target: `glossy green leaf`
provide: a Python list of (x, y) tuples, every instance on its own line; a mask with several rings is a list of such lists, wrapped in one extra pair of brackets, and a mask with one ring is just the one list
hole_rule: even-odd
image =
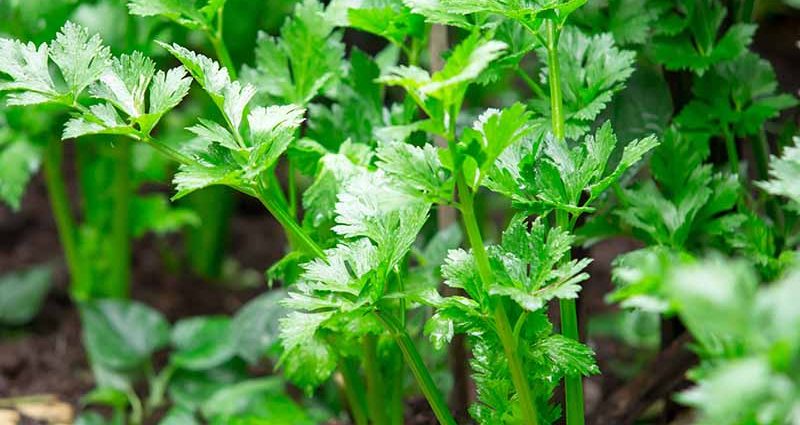
[(341, 76), (341, 64), (345, 46), (340, 42), (341, 34), (334, 31), (334, 27), (327, 17), (323, 5), (316, 0), (305, 0), (296, 5), (293, 15), (282, 25), (280, 38), (274, 38), (260, 33), (256, 54), (256, 63), (254, 68), (245, 68), (243, 78), (255, 85), (260, 91), (281, 101), (301, 105), (305, 105)]
[(111, 64), (111, 56), (109, 48), (104, 46), (101, 39), (98, 35), (90, 35), (88, 30), (68, 21), (57, 35), (50, 48), (50, 57), (58, 66), (64, 79), (74, 98), (78, 97), (88, 86), (101, 77)]
[(778, 117), (781, 111), (797, 105), (797, 100), (793, 95), (777, 93), (777, 80), (770, 64), (753, 53), (745, 53), (732, 60), (715, 65), (701, 77), (696, 77), (692, 89), (695, 98), (681, 111), (676, 120), (679, 124), (694, 131), (703, 131), (713, 134), (724, 134), (732, 129), (738, 136), (755, 136), (768, 120)]
[(250, 301), (241, 308), (232, 319), (230, 327), (236, 347), (236, 353), (253, 365), (271, 351), (278, 341), (279, 330), (278, 323), (279, 318), (284, 316), (287, 311), (280, 303), (286, 296), (286, 291), (279, 289), (274, 289), (259, 296)]
[(129, 403), (128, 395), (125, 392), (115, 388), (104, 388), (96, 388), (84, 395), (81, 399), (81, 403), (86, 405), (107, 406), (116, 409), (123, 409), (127, 407)]
[[(209, 25), (210, 16), (205, 16), (197, 9), (195, 0), (132, 0), (128, 2), (128, 9), (132, 15), (145, 16), (161, 16), (182, 25), (192, 29), (203, 29)], [(212, 8), (209, 12), (216, 12), (216, 8)], [(215, 1), (211, 0), (208, 5), (212, 5)]]
[(236, 342), (231, 327), (231, 319), (223, 316), (214, 316), (204, 317), (200, 316), (182, 320), (176, 323), (172, 331), (171, 342), (175, 349), (170, 356), (170, 362), (179, 367), (191, 370), (206, 370), (220, 365), (232, 358), (236, 352)]
[(0, 38), (0, 73), (8, 75), (11, 81), (0, 80), (0, 91), (11, 91), (6, 102), (10, 105), (28, 105), (46, 102), (59, 95), (48, 69), (49, 50), (47, 44), (43, 44), (38, 47), (31, 43), (26, 44), (15, 40)]
[(278, 425), (309, 425), (313, 423), (303, 410), (289, 397), (283, 393), (283, 383), (280, 379), (272, 377), (246, 381), (220, 390), (214, 394), (202, 408), (203, 415), (213, 421), (222, 421), (222, 423), (235, 423), (240, 420), (244, 423), (268, 423)]
[(37, 266), (26, 270), (8, 272), (0, 276), (0, 324), (11, 326), (23, 325), (31, 321), (39, 312), (52, 284), (53, 274), (50, 266)]
[(163, 43), (158, 44), (179, 60), (192, 76), (211, 97), (220, 108), (225, 101), (226, 91), (232, 82), (226, 69), (222, 67), (215, 61), (201, 54), (196, 53), (176, 44), (170, 45)]
[(376, 152), (379, 161), (377, 165), (389, 175), (395, 177), (400, 184), (410, 193), (419, 193), (434, 201), (449, 199), (453, 183), (440, 161), (436, 147), (426, 144), (423, 148), (400, 142), (380, 143)]
[(393, 1), (378, 1), (366, 2), (358, 7), (348, 9), (347, 19), (349, 26), (367, 32), (378, 35), (397, 45), (403, 46), (407, 37), (424, 38), (424, 17), (411, 13), (411, 9), (407, 7), (399, 0)]
[(158, 424), (161, 425), (199, 425), (200, 423), (191, 411), (185, 408), (179, 407), (172, 407)]
[(230, 361), (215, 368), (199, 371), (193, 371), (181, 369), (175, 371), (169, 381), (168, 394), (171, 401), (177, 406), (194, 411), (199, 410), (214, 393), (221, 389), (246, 379), (247, 375), (246, 364), (237, 357)]
[[(86, 88), (99, 79), (112, 65), (110, 49), (105, 46), (98, 35), (91, 35), (87, 29), (68, 21), (62, 28), (50, 45), (43, 44), (38, 47), (31, 43), (25, 44), (14, 40), (0, 39), (0, 74), (7, 74), (11, 80), (0, 80), (0, 91), (11, 91), (7, 102), (11, 105), (28, 105), (49, 102), (72, 102), (78, 98)], [(56, 64), (66, 87), (57, 86), (50, 74), (49, 67), (49, 59)]]
[[(663, 35), (654, 38), (651, 49), (653, 57), (660, 63), (664, 64), (667, 69), (674, 70), (687, 69), (699, 75), (703, 75), (712, 65), (736, 58), (743, 54), (751, 42), (756, 29), (755, 25), (737, 22), (720, 35), (720, 31), (726, 14), (725, 9), (718, 0), (681, 0), (670, 14), (661, 18), (661, 28), (657, 28)], [(668, 27), (677, 23), (677, 30)]]
[[(623, 148), (621, 157), (615, 167), (611, 161), (618, 140), (612, 131), (610, 123), (606, 122), (593, 136), (587, 136), (580, 144), (572, 146), (568, 142), (547, 138), (538, 158), (535, 153), (528, 154), (517, 167), (522, 169), (521, 178), (526, 184), (527, 196), (520, 198), (530, 205), (533, 211), (547, 211), (553, 209), (559, 209), (575, 214), (591, 210), (590, 204), (614, 183), (619, 180), (626, 171), (640, 161), (645, 154), (659, 144), (653, 136), (632, 141)], [(589, 195), (587, 200), (581, 200), (581, 195), (584, 191)]]
[(169, 340), (169, 325), (160, 313), (145, 305), (132, 301), (107, 299), (84, 303), (80, 307), (84, 343), (92, 361), (113, 370), (127, 371), (141, 367), (155, 351), (166, 346)]
[(551, 299), (576, 299), (581, 288), (578, 284), (590, 277), (582, 270), (592, 261), (588, 259), (565, 261), (564, 257), (569, 251), (574, 238), (559, 228), (547, 229), (540, 218), (527, 231), (525, 222), (518, 218), (511, 223), (504, 233), (501, 246), (489, 248), (490, 259), (497, 282), (488, 287), (488, 293), (492, 295), (508, 296), (523, 308), (530, 311), (542, 309)]

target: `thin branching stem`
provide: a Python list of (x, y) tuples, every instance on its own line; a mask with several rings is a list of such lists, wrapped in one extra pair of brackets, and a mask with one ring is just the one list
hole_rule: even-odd
[(518, 74), (536, 96), (542, 99), (546, 97), (543, 89), (540, 84), (539, 84), (532, 78), (528, 74), (525, 70), (520, 67), (517, 67), (516, 70)]
[[(765, 131), (762, 127), (757, 133), (751, 145), (755, 162), (755, 167), (758, 179), (764, 181), (769, 179), (769, 165), (770, 147)], [(785, 217), (781, 208), (774, 198), (768, 197), (766, 201), (766, 208), (767, 212), (777, 226), (779, 235), (785, 233)]]
[(287, 175), (288, 197), (288, 201), (289, 213), (292, 217), (296, 219), (298, 214), (298, 204), (297, 185), (295, 175), (295, 168), (292, 161), (290, 159), (287, 163)]
[[(176, 366), (173, 364), (167, 364), (156, 376), (149, 377), (150, 385), (149, 395), (145, 404), (145, 410), (148, 412), (152, 412), (164, 404), (166, 392), (172, 377), (177, 370)], [(147, 365), (151, 371), (150, 373), (152, 376), (152, 365)]]
[[(584, 410), (582, 377), (579, 375), (565, 377), (565, 397), (567, 425), (582, 425), (584, 422)], [(577, 311), (576, 303), (574, 299), (561, 299), (559, 302), (561, 322), (561, 331), (564, 336), (576, 341), (580, 341)], [(560, 210), (556, 212), (556, 219), (557, 225), (566, 231), (570, 231), (572, 226), (567, 212)], [(567, 253), (563, 261), (569, 261), (569, 253)]]
[(257, 197), (267, 209), (276, 219), (286, 231), (289, 238), (293, 238), (293, 242), (298, 244), (299, 247), (316, 258), (326, 259), (326, 255), (322, 249), (299, 225), (286, 209), (264, 190), (259, 190)]
[(217, 14), (217, 26), (215, 30), (206, 32), (218, 58), (222, 64), (227, 70), (232, 80), (237, 79), (237, 72), (224, 40), (223, 31), (224, 14), (222, 7)]

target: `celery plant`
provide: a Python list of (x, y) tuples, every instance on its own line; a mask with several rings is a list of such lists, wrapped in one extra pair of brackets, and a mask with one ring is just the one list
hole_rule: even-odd
[[(8, 105), (21, 106), (53, 104), (74, 112), (75, 116), (65, 124), (62, 139), (69, 139), (100, 134), (116, 138), (127, 138), (149, 142), (152, 130), (166, 113), (177, 105), (188, 91), (189, 83), (182, 69), (155, 72), (154, 62), (139, 53), (112, 58), (109, 50), (98, 36), (93, 36), (83, 27), (67, 22), (50, 45), (27, 43), (2, 39), (3, 55), (0, 61), (0, 72), (10, 77), (2, 85), (2, 90), (8, 93)], [(131, 234), (142, 234), (133, 224), (138, 223), (127, 215), (132, 208), (146, 208), (140, 212), (161, 209), (160, 218), (143, 226), (165, 226), (169, 229), (193, 222), (194, 217), (179, 211), (169, 212), (167, 205), (154, 198), (134, 198), (129, 144), (123, 139), (113, 150), (114, 162), (84, 155), (89, 151), (80, 149), (79, 160), (84, 174), (86, 207), (84, 211), (86, 224), (79, 226), (73, 215), (61, 173), (63, 150), (57, 141), (51, 141), (46, 149), (45, 160), (46, 180), (72, 281), (71, 294), (79, 300), (100, 296), (124, 297), (128, 294)], [(100, 261), (96, 256), (102, 245), (107, 242), (110, 247)], [(104, 196), (110, 198), (114, 211), (104, 210), (102, 204)], [(103, 176), (113, 179), (113, 183), (104, 187), (97, 186)], [(85, 106), (86, 93), (99, 102)], [(49, 69), (51, 61), (58, 70), (57, 77), (52, 76)], [(107, 230), (112, 236), (106, 241), (104, 234)]]
[[(210, 278), (220, 278), (225, 253), (226, 241), (234, 200), (230, 191), (223, 188), (209, 188), (188, 198), (187, 202), (198, 215), (203, 225), (187, 230), (187, 250), (188, 260), (194, 270), (201, 275)], [(132, 15), (147, 17), (156, 16), (166, 18), (186, 28), (199, 31), (206, 36), (220, 62), (234, 80), (237, 75), (237, 69), (232, 60), (224, 39), (224, 11), (225, 3), (210, 3), (201, 8), (197, 8), (187, 3), (170, 4), (159, 1), (135, 0), (128, 3), (128, 7)]]

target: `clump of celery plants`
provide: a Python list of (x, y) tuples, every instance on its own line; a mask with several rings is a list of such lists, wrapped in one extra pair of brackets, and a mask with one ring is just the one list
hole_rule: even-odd
[[(390, 69), (383, 82), (404, 87), (431, 119), (419, 126), (448, 140), (448, 149), (432, 157), (453, 175), (457, 190), (456, 204), (461, 212), (472, 250), (471, 255), (460, 255), (460, 275), (478, 279), (467, 292), (478, 305), (454, 302), (462, 311), (440, 323), (430, 324), (434, 336), (451, 327), (469, 333), (471, 316), (493, 318), (483, 328), (492, 330), (493, 338), (483, 340), (483, 353), (503, 351), (509, 370), (492, 368), (487, 358), (476, 357), (476, 380), (481, 402), (473, 408), (473, 415), (484, 424), (513, 417), (525, 423), (550, 423), (558, 414), (547, 405), (552, 389), (537, 382), (566, 379), (566, 415), (568, 424), (584, 423), (581, 375), (595, 372), (590, 352), (579, 345), (575, 301), (585, 262), (569, 262), (570, 233), (582, 213), (593, 211), (592, 203), (658, 143), (652, 137), (630, 142), (614, 165), (610, 164), (617, 141), (608, 122), (592, 135), (579, 140), (632, 71), (633, 54), (617, 50), (610, 36), (589, 37), (565, 25), (566, 18), (581, 2), (531, 9), (498, 3), (463, 6), (449, 1), (411, 6), (430, 20), (473, 29), (473, 35), (454, 50), (443, 70), (433, 75), (410, 67)], [(521, 105), (482, 114), (472, 127), (458, 135), (456, 124), (466, 88), (487, 68), (519, 67), (517, 51), (508, 52), (517, 61), (496, 61), (509, 46), (497, 41), (483, 41), (477, 30), (488, 14), (500, 15), (528, 30), (530, 39), (538, 41), (543, 63), (541, 83), (527, 78), (537, 98), (531, 101), (532, 113)], [(512, 251), (521, 250), (514, 280), (506, 277), (510, 260), (486, 249), (475, 214), (474, 199), (483, 185), (510, 198), (521, 212), (541, 216), (531, 233), (532, 241), (519, 245), (503, 240), (503, 246)], [(562, 344), (553, 344), (550, 355), (564, 360), (561, 365), (534, 379), (535, 356), (524, 348), (546, 340), (552, 329), (534, 320), (526, 326), (526, 315), (536, 313), (552, 298), (560, 298)], [(538, 264), (543, 255), (555, 258), (542, 272), (554, 274), (528, 277), (523, 264)], [(424, 168), (419, 161), (395, 174), (397, 178)], [(556, 229), (544, 233), (544, 220), (551, 220)], [(509, 382), (498, 394), (497, 379)], [(465, 287), (458, 279), (450, 279), (454, 286)], [(551, 234), (553, 246), (543, 241), (551, 241), (541, 233)], [(523, 337), (531, 338), (525, 345), (519, 342)], [(469, 73), (458, 74), (460, 65)], [(486, 338), (489, 332), (474, 332)]]
[[(229, 225), (234, 206), (234, 199), (230, 190), (223, 187), (209, 187), (187, 197), (182, 201), (197, 213), (203, 225), (188, 231), (186, 235), (186, 251), (188, 262), (193, 269), (202, 276), (210, 278), (219, 278), (222, 272), (222, 265), (227, 249)], [(132, 0), (127, 5), (131, 15), (164, 19), (201, 34), (208, 40), (218, 60), (232, 78), (236, 80), (239, 69), (234, 62), (226, 44), (224, 31), (225, 17), (225, 2), (212, 1), (204, 2), (173, 2), (161, 0)]]
[[(248, 99), (257, 94), (257, 102), (292, 104), (301, 108), (303, 115), (310, 102), (334, 85), (341, 77), (344, 46), (340, 41), (341, 37), (321, 2), (310, 0), (296, 5), (292, 15), (286, 19), (280, 30), (281, 35), (274, 38), (262, 33), (258, 36), (255, 66), (244, 66), (241, 71), (242, 81)], [(202, 7), (187, 3), (172, 5), (161, 0), (136, 0), (129, 3), (130, 13), (142, 16), (158, 16), (204, 34), (211, 44), (229, 78), (236, 80), (239, 73), (226, 46), (223, 31), (225, 2), (210, 2)], [(219, 247), (224, 236), (224, 218), (208, 213), (231, 201), (220, 198), (227, 195), (210, 187), (215, 185), (210, 183), (207, 188), (187, 198), (202, 210), (207, 210), (202, 215), (213, 223), (220, 223), (222, 227), (201, 229), (192, 233), (192, 259), (198, 268), (218, 271), (218, 264), (214, 265), (210, 257), (216, 251), (207, 249), (206, 243)], [(300, 199), (296, 175), (298, 169), (307, 170), (314, 167), (307, 161), (296, 161), (291, 154), (285, 161), (288, 166), (286, 190), (281, 187), (274, 163), (266, 166), (270, 169), (261, 185), (268, 186), (274, 200), (281, 204), (280, 208), (272, 206), (273, 211), (283, 216), (280, 220), (286, 226), (289, 219), (298, 220)], [(215, 104), (220, 105), (225, 94), (207, 90)], [(296, 244), (297, 230), (286, 229), (291, 247)], [(215, 143), (207, 135), (197, 134), (203, 143)], [(299, 125), (294, 132), (301, 136), (304, 131)], [(290, 254), (286, 262), (295, 258)], [(278, 265), (276, 271), (284, 266)]]
[[(290, 288), (259, 298), (232, 318), (222, 316), (187, 318), (171, 327), (157, 312), (136, 303), (104, 300), (82, 304), (84, 338), (98, 385), (85, 402), (111, 406), (115, 421), (141, 422), (169, 402), (166, 421), (228, 423), (249, 420), (301, 424), (324, 420), (286, 395), (281, 377), (250, 379), (246, 369), (268, 353), (288, 380), (310, 395), (319, 388), (338, 390), (354, 424), (403, 424), (406, 390), (421, 391), (440, 424), (455, 424), (437, 367), (442, 359), (427, 348), (444, 349), (458, 333), (466, 336), (477, 397), (469, 412), (478, 424), (551, 424), (564, 415), (568, 425), (585, 424), (582, 377), (599, 373), (592, 350), (581, 342), (577, 302), (591, 259), (573, 256), (574, 248), (619, 233), (639, 239), (647, 247), (615, 259), (613, 302), (683, 322), (702, 362), (689, 376), (698, 384), (677, 398), (697, 410), (700, 424), (783, 423), (796, 411), (797, 315), (788, 303), (796, 293), (798, 148), (777, 137), (771, 146), (772, 120), (797, 103), (795, 97), (779, 93), (771, 66), (750, 51), (752, 2), (734, 2), (730, 14), (720, 1), (509, 1), (403, 0), (324, 5), (314, 0), (298, 3), (276, 37), (260, 34), (254, 62), (238, 75), (223, 42), (223, 1), (169, 3), (164, 0), (133, 0), (129, 6), (134, 15), (158, 15), (206, 35), (221, 63), (176, 44), (159, 44), (184, 65), (162, 74), (142, 55), (112, 56), (82, 30), (68, 24), (53, 50), (9, 41), (0, 61), (12, 102), (57, 103), (74, 111), (67, 135), (109, 134), (150, 144), (181, 164), (175, 176), (176, 199), (210, 186), (227, 186), (259, 200), (287, 231), (290, 252), (266, 273)], [(187, 129), (195, 140), (180, 147), (153, 138), (154, 125), (187, 94), (186, 69), (219, 110)], [(451, 26), (457, 44), (447, 53), (443, 69), (426, 71), (425, 43), (431, 24)], [(457, 209), (469, 244), (428, 227), (433, 208)], [(345, 26), (382, 37), (389, 44), (373, 57), (341, 42)], [(513, 212), (494, 241), (481, 204), (490, 197), (505, 199)], [(512, 74), (528, 89), (507, 91), (497, 107), (487, 109), (476, 94), (488, 83), (498, 87)], [(168, 346), (171, 350), (165, 367), (153, 371), (152, 354)], [(67, 65), (57, 51), (64, 48), (89, 60)], [(564, 407), (554, 404), (553, 393), (564, 382)], [(752, 157), (758, 181), (749, 181), (745, 159)], [(557, 321), (545, 314), (555, 301), (561, 307)], [(285, 188), (278, 176), (279, 164), (289, 165)], [(670, 90), (685, 98), (673, 105)], [(723, 253), (700, 260), (708, 249)], [(147, 397), (136, 391), (147, 382)], [(311, 179), (304, 193), (302, 175)]]
[[(633, 235), (648, 246), (616, 258), (613, 279), (618, 288), (607, 297), (623, 306), (681, 321), (693, 339), (702, 364), (689, 374), (698, 385), (680, 394), (676, 399), (698, 411), (697, 424), (783, 423), (790, 420), (797, 380), (786, 374), (788, 365), (796, 361), (792, 333), (776, 329), (791, 329), (796, 318), (783, 305), (796, 289), (796, 192), (789, 183), (795, 173), (796, 149), (780, 136), (770, 143), (770, 131), (783, 111), (797, 105), (796, 97), (780, 93), (772, 66), (748, 49), (755, 31), (752, 2), (733, 2), (730, 8), (715, 0), (677, 3), (673, 7), (648, 11), (653, 20), (641, 32), (640, 42), (652, 46), (643, 54), (666, 70), (685, 70), (692, 74), (686, 101), (677, 111), (667, 110), (663, 142), (650, 157), (650, 177), (618, 193), (619, 207), (595, 218), (595, 230)], [(758, 181), (750, 180), (747, 168), (753, 169)], [(776, 149), (784, 155), (769, 157)], [(713, 152), (725, 152), (715, 158)]]
[[(75, 115), (65, 123), (62, 139), (71, 139), (100, 135), (115, 142), (110, 154), (113, 160), (79, 155), (85, 200), (84, 223), (79, 225), (72, 212), (62, 172), (63, 151), (59, 139), (50, 140), (43, 154), (46, 182), (72, 282), (71, 295), (79, 300), (102, 296), (123, 297), (128, 293), (130, 274), (130, 246), (132, 236), (139, 236), (148, 230), (166, 231), (197, 222), (196, 217), (186, 211), (169, 209), (165, 199), (156, 195), (135, 196), (133, 192), (147, 177), (138, 175), (131, 162), (131, 139), (173, 154), (168, 146), (153, 141), (151, 133), (164, 115), (179, 104), (188, 91), (190, 82), (183, 68), (156, 71), (154, 62), (139, 52), (113, 57), (98, 35), (68, 21), (50, 44), (37, 45), (1, 38), (0, 73), (7, 77), (0, 82), (0, 91), (7, 92), (7, 103), (11, 106), (55, 105)], [(111, 181), (101, 181), (102, 176), (108, 176)], [(23, 193), (17, 190), (14, 200)], [(103, 256), (97, 255), (104, 245)]]
[[(764, 279), (770, 280), (780, 275), (792, 263), (793, 235), (793, 213), (780, 206), (778, 200), (767, 196), (753, 197), (751, 190), (757, 186), (748, 180), (741, 159), (744, 148), (751, 150), (755, 174), (761, 181), (768, 178), (770, 145), (767, 132), (769, 121), (779, 116), (782, 111), (798, 104), (794, 96), (778, 92), (775, 75), (770, 64), (749, 50), (755, 26), (751, 22), (752, 7), (729, 11), (717, 0), (681, 4), (685, 15), (679, 14), (685, 28), (677, 34), (666, 33), (661, 23), (653, 22), (643, 41), (653, 42), (652, 60), (668, 69), (685, 69), (692, 73), (690, 98), (682, 108), (669, 116), (662, 144), (655, 150), (650, 162), (651, 177), (620, 192), (619, 207), (603, 226), (612, 233), (627, 233), (647, 243), (648, 248), (618, 258), (618, 289), (609, 296), (611, 300), (661, 313), (668, 307), (660, 302), (650, 304), (659, 294), (659, 287), (638, 279), (630, 279), (630, 272), (639, 269), (646, 275), (658, 275), (665, 269), (658, 265), (670, 258), (696, 255), (709, 249), (750, 258)], [(715, 150), (725, 152), (725, 164), (721, 167), (710, 157)], [(655, 14), (659, 17), (675, 17), (680, 10), (663, 9)], [(726, 30), (722, 23), (726, 15), (733, 15), (734, 23)], [(696, 19), (705, 15), (714, 19)], [(693, 39), (696, 45), (686, 49)]]

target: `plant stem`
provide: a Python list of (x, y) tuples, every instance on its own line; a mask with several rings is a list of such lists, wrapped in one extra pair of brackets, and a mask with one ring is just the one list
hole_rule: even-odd
[(65, 259), (71, 279), (70, 291), (73, 298), (77, 300), (87, 300), (88, 294), (82, 288), (86, 283), (83, 276), (84, 269), (81, 265), (77, 242), (77, 229), (70, 207), (68, 194), (61, 173), (63, 154), (63, 147), (61, 142), (55, 138), (48, 141), (44, 157), (44, 171), (46, 186), (51, 204), (61, 245), (64, 252)]
[(457, 425), (441, 393), (436, 386), (413, 341), (405, 329), (396, 322), (394, 318), (380, 311), (375, 311), (376, 316), (391, 334), (402, 351), (405, 360), (412, 372), (420, 388), (430, 405), (437, 419), (441, 425)]
[[(268, 172), (266, 177), (268, 186), (267, 188), (270, 194), (276, 201), (281, 207), (288, 210), (290, 207), (289, 202), (281, 187), (279, 178), (277, 176), (274, 169), (270, 172)], [(289, 213), (293, 218), (295, 217), (293, 214)]]
[(130, 136), (135, 140), (144, 142), (167, 157), (183, 165), (188, 165), (197, 164), (196, 160), (165, 144), (157, 141), (146, 134), (138, 134), (136, 135)]
[[(187, 229), (185, 233), (187, 240), (186, 252), (188, 261), (193, 271), (204, 278), (213, 279), (220, 277), (225, 253), (224, 247), (228, 233), (230, 219), (235, 198), (229, 189), (224, 187), (209, 187), (186, 196), (184, 201), (199, 217), (202, 223), (200, 227)], [(171, 147), (152, 138), (147, 134), (140, 134), (133, 138), (144, 142), (164, 155), (182, 165), (196, 164), (196, 160)]]
[(223, 28), (224, 16), (223, 9), (220, 9), (217, 18), (217, 27), (214, 32), (207, 32), (209, 38), (215, 51), (215, 53), (221, 63), (227, 70), (231, 79), (233, 80), (237, 79), (237, 72), (223, 38)]
[[(387, 392), (387, 408), (390, 425), (403, 425), (403, 412), (404, 408), (403, 401), (404, 380), (405, 376), (404, 369), (404, 362), (402, 354), (398, 347), (391, 347), (385, 360), (388, 380), (392, 383)], [(406, 318), (407, 306), (405, 297), (401, 297), (397, 302), (395, 316), (400, 327), (406, 329)], [(405, 293), (404, 282), (400, 274), (399, 270), (395, 269), (390, 275), (386, 277), (387, 282), (390, 281), (389, 276), (394, 275), (396, 283), (396, 291), (399, 293)]]
[[(192, 194), (185, 200), (198, 215), (202, 223), (200, 227), (187, 229), (186, 233), (188, 241), (187, 254), (189, 264), (195, 273), (207, 279), (215, 279), (221, 276), (231, 215), (235, 201), (234, 195), (228, 188), (220, 187), (210, 187)], [(205, 32), (212, 46), (219, 61), (226, 68), (232, 80), (236, 78), (236, 69), (231, 59), (223, 38), (223, 9), (219, 9), (216, 28), (206, 28)], [(185, 163), (189, 159), (179, 152), (169, 153), (170, 147), (153, 143), (163, 151), (168, 153), (181, 163)]]
[[(262, 202), (272, 214), (281, 224), (287, 233), (287, 237), (291, 246), (298, 240), (312, 255), (325, 259), (324, 253), (296, 223), (296, 191), (291, 161), (289, 161), (289, 173), (290, 197), (288, 209), (278, 205), (270, 196), (260, 196)], [(231, 79), (237, 79), (237, 72), (224, 40), (223, 34), (224, 10), (220, 9), (217, 18), (217, 25), (215, 31), (207, 33), (218, 58), (229, 74)], [(286, 203), (286, 198), (276, 178), (269, 188), (280, 194), (281, 199)]]
[(151, 412), (163, 405), (166, 392), (169, 383), (172, 376), (176, 370), (176, 367), (172, 364), (168, 364), (164, 369), (163, 368), (157, 376), (149, 377), (150, 383), (150, 393), (145, 405), (145, 409), (147, 412)]
[[(566, 420), (567, 425), (582, 425), (584, 422), (584, 408), (582, 376), (565, 376), (565, 388)], [(576, 341), (580, 341), (577, 312), (575, 300), (571, 299), (560, 299), (559, 302), (561, 322), (561, 331), (564, 336)], [(562, 230), (569, 231), (569, 218), (567, 212), (562, 210), (556, 210), (556, 223)]]
[(222, 273), (222, 266), (225, 256), (230, 218), (233, 210), (234, 196), (228, 187), (214, 186), (202, 189), (186, 197), (185, 202), (199, 215), (202, 225), (187, 230), (187, 248), (188, 260), (194, 272), (205, 279), (215, 279), (220, 277)]
[(755, 161), (756, 172), (759, 180), (766, 180), (769, 178), (768, 171), (769, 164), (768, 166), (770, 148), (769, 147), (764, 129), (760, 129), (756, 136), (754, 143), (751, 143), (752, 148)]
[(560, 67), (558, 55), (558, 43), (560, 34), (560, 30), (556, 27), (557, 24), (551, 18), (546, 21), (547, 39), (548, 73), (550, 90), (552, 123), (554, 137), (559, 140), (563, 140), (565, 136), (563, 110), (560, 76)]
[(130, 285), (130, 272), (131, 260), (130, 212), (132, 188), (131, 177), (131, 141), (127, 138), (119, 138), (116, 143), (114, 160), (113, 205), (112, 233), (111, 237), (112, 243), (111, 255), (113, 264), (111, 286), (104, 294), (112, 297), (127, 298), (129, 293)]
[(368, 425), (366, 392), (357, 370), (357, 365), (351, 360), (347, 358), (343, 358), (339, 364), (339, 369), (342, 374), (344, 382), (344, 389), (348, 404), (350, 409), (351, 415), (355, 425)]
[(529, 315), (529, 311), (525, 310), (520, 315), (517, 320), (513, 329), (513, 335), (516, 341), (518, 340), (521, 334), (522, 329)]
[(131, 407), (131, 412), (129, 416), (130, 424), (133, 425), (142, 425), (144, 417), (144, 411), (141, 400), (133, 389), (129, 389), (125, 391), (127, 396), (129, 403)]
[(377, 353), (377, 337), (372, 334), (368, 334), (363, 337), (362, 344), (364, 367), (367, 384), (367, 403), (372, 425), (389, 425), (385, 407), (386, 397), (386, 391), (383, 384)]
[[(535, 402), (530, 389), (526, 374), (506, 311), (502, 300), (496, 300), (493, 313), (498, 334), (504, 349), (511, 373), (513, 382), (521, 405), (526, 424), (538, 425), (538, 416)], [(487, 291), (493, 280), (489, 258), (484, 246), (477, 220), (475, 216), (473, 195), (466, 183), (463, 173), (458, 172), (456, 177), (462, 216), (481, 280), (486, 291)]]
[[(470, 369), (465, 335), (455, 335), (447, 348), (448, 352), (449, 368), (453, 383), (448, 399), (453, 415), (459, 419), (467, 417), (472, 394), (470, 382)], [(448, 30), (446, 25), (432, 24), (430, 30), (428, 40), (428, 56), (430, 60), (430, 73), (439, 71), (444, 67), (443, 54), (448, 48)], [(439, 204), (436, 210), (437, 220), (437, 227), (440, 232), (457, 223), (457, 212), (453, 206)], [(443, 296), (462, 295), (463, 291), (440, 282), (439, 289)], [(442, 148), (448, 148), (448, 142), (444, 137), (437, 135), (433, 137), (436, 145)], [(456, 135), (453, 130), (450, 135), (452, 141)]]
[(288, 160), (287, 175), (288, 197), (289, 210), (289, 214), (295, 219), (297, 218), (298, 208), (298, 200), (296, 183), (295, 178), (295, 169), (291, 160)]
[(723, 129), (723, 134), (730, 167), (733, 174), (738, 176), (739, 170), (740, 169), (739, 158), (736, 145), (735, 140), (729, 129), (726, 125)]
[(541, 86), (533, 79), (528, 75), (526, 71), (519, 67), (516, 68), (518, 74), (528, 86), (534, 94), (540, 98), (545, 98), (545, 93)]
[(258, 198), (267, 209), (276, 219), (286, 231), (288, 237), (299, 243), (300, 247), (306, 250), (306, 252), (318, 258), (326, 259), (325, 253), (297, 223), (290, 215), (274, 198), (261, 189), (258, 194)]
[(747, 23), (752, 21), (752, 17), (753, 13), (755, 0), (739, 0), (736, 4), (736, 22), (742, 22)]
[[(560, 30), (553, 19), (549, 19), (546, 24), (547, 36), (548, 70), (551, 99), (552, 124), (554, 137), (559, 140), (564, 140), (565, 134), (565, 123), (561, 90), (560, 69), (558, 51), (558, 45)], [(582, 376), (567, 376), (565, 382), (566, 425), (584, 425), (584, 406), (582, 382)], [(578, 322), (575, 300), (567, 299), (560, 299), (559, 303), (561, 316), (561, 331), (564, 336), (579, 341)], [(569, 218), (566, 211), (556, 210), (556, 224), (564, 230), (569, 231)]]

